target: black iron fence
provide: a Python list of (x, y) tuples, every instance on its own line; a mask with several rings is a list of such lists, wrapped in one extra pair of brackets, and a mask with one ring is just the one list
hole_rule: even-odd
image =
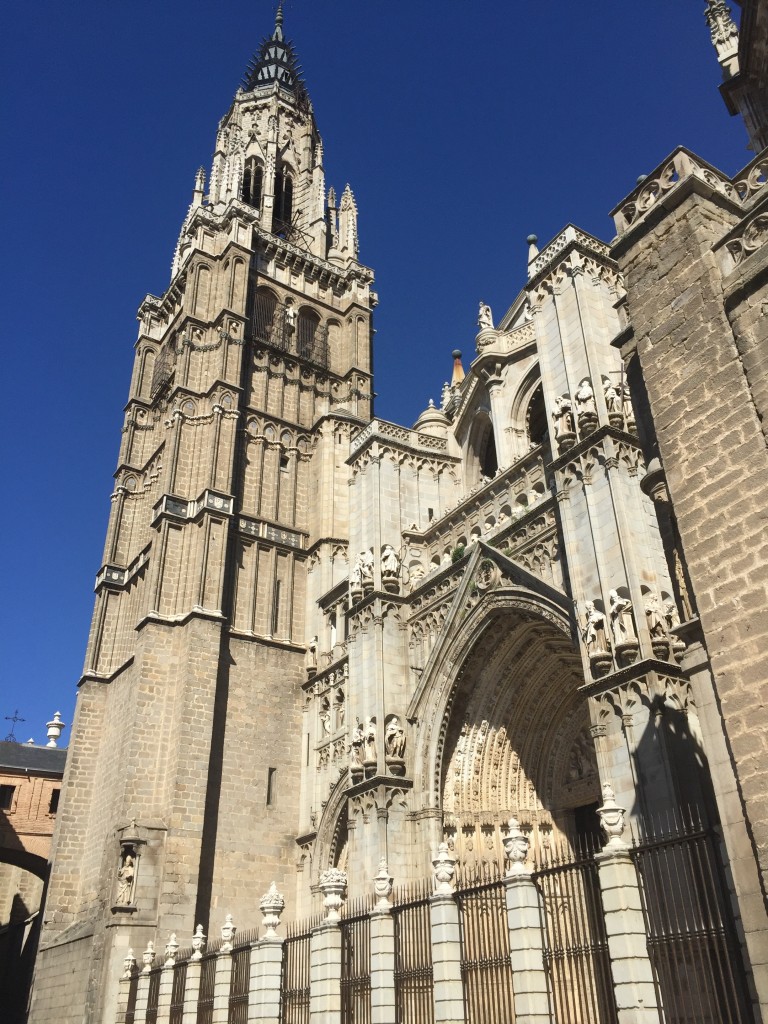
[(200, 962), (200, 983), (196, 1022), (200, 1024), (212, 1024), (214, 1000), (215, 974), (217, 953), (207, 953)]
[(162, 969), (159, 967), (152, 970), (149, 976), (147, 1006), (145, 1020), (147, 1024), (156, 1024), (158, 1011), (159, 992)]
[(690, 813), (682, 820), (679, 814), (664, 821), (644, 826), (636, 837), (632, 853), (638, 873), (647, 937), (647, 946), (659, 1003), (666, 1024), (743, 1024), (752, 1020), (747, 1003), (748, 984), (730, 906), (730, 896), (722, 865), (718, 834)]
[(251, 947), (249, 942), (236, 948), (232, 951), (232, 970), (229, 999), (229, 1009), (228, 1018), (229, 1024), (247, 1024), (250, 980), (250, 959)]
[(434, 1024), (432, 947), (429, 897), (433, 887), (430, 879), (419, 885), (401, 889), (394, 896), (392, 913), (394, 924), (395, 958), (394, 984), (395, 994), (396, 1024)]
[(342, 1024), (371, 1024), (371, 986), (370, 975), (371, 965), (370, 922), (371, 900), (361, 900), (347, 905), (340, 925), (341, 939), (341, 1016)]
[(309, 1024), (310, 1016), (310, 957), (311, 925), (297, 926), (288, 927), (287, 936), (283, 944), (283, 959), (281, 981), (281, 998), (280, 1002), (281, 1024)]
[(567, 846), (560, 850), (549, 850), (532, 876), (541, 895), (543, 913), (544, 959), (548, 977), (554, 1018), (561, 1024), (617, 1024), (618, 1017), (615, 1003), (597, 866), (594, 860), (594, 849), (585, 849), (574, 854)]
[(461, 954), (461, 968), (465, 1007), (466, 1024), (486, 1024), (497, 1021), (514, 1022), (514, 1004), (505, 883), (502, 876), (492, 880), (459, 889), (456, 894), (460, 917)]
[(169, 1024), (182, 1024), (187, 972), (187, 961), (183, 960), (176, 963), (173, 970)]

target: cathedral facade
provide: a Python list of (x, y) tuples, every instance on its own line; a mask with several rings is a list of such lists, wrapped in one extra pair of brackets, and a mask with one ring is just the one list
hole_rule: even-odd
[[(244, 1020), (468, 1020), (672, 1022), (768, 1020), (768, 803), (764, 698), (768, 664), (768, 450), (768, 183), (766, 76), (768, 4), (744, 0), (740, 36), (723, 3), (710, 0), (707, 13), (732, 110), (744, 116), (756, 158), (733, 179), (681, 147), (661, 163), (613, 212), (617, 236), (610, 245), (571, 224), (545, 246), (530, 237), (527, 280), (503, 317), (482, 304), (467, 372), (458, 351), (439, 406), (429, 406), (411, 428), (374, 418), (372, 371), (373, 272), (359, 261), (356, 198), (325, 186), (322, 139), (280, 13), (218, 129), (211, 172), (199, 171), (165, 294), (144, 299), (102, 569), (67, 764), (30, 1019), (80, 1022), (241, 1021), (231, 988), (233, 936), (266, 920), (266, 937), (249, 940)], [(393, 955), (370, 958), (367, 986), (344, 988), (346, 947), (335, 904), (374, 892), (380, 898), (368, 944)], [(275, 945), (275, 918), (301, 923), (322, 910), (327, 919), (309, 931), (313, 962), (329, 969), (306, 977), (307, 1004), (289, 1002), (290, 955)], [(481, 988), (482, 942), (470, 951), (479, 895), (498, 890), (503, 906), (502, 979)], [(428, 913), (429, 984), (408, 1004), (405, 910), (413, 905)], [(221, 934), (210, 1015), (179, 966), (196, 936)], [(404, 889), (390, 934), (392, 880)], [(587, 969), (575, 965), (575, 948), (595, 950)], [(433, 895), (416, 898), (419, 882), (434, 877)], [(581, 870), (572, 890), (556, 871)], [(508, 986), (509, 1013), (492, 1009)]]

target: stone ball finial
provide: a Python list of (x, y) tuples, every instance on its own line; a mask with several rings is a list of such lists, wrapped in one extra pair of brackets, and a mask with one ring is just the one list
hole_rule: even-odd
[(462, 354), (461, 350), (457, 349), (452, 350), (452, 357), (454, 360), (462, 358)]
[(647, 175), (643, 174), (642, 174), (637, 177), (636, 185), (640, 185), (647, 179)]
[(538, 238), (536, 234), (529, 234), (526, 239), (527, 245), (536, 245), (538, 241)]

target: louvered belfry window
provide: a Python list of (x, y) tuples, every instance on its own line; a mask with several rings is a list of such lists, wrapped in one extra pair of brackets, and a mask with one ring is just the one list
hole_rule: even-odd
[(241, 200), (259, 210), (261, 201), (263, 182), (263, 169), (259, 162), (254, 157), (247, 161), (244, 171), (241, 192)]
[(259, 289), (255, 296), (253, 320), (255, 338), (263, 342), (271, 343), (273, 339), (277, 301), (275, 295), (267, 289)]
[(312, 359), (315, 354), (315, 346), (320, 320), (319, 316), (313, 311), (302, 308), (297, 319), (297, 353), (301, 358)]
[(273, 222), (273, 229), (277, 234), (280, 229), (285, 229), (291, 225), (292, 218), (293, 190), (293, 181), (289, 172), (281, 169), (276, 175), (275, 184), (275, 192)]

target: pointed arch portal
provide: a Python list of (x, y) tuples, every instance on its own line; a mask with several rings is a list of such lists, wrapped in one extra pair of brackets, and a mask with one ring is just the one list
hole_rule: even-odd
[(599, 780), (586, 702), (579, 689), (584, 682), (579, 657), (572, 644), (568, 616), (549, 599), (521, 588), (502, 588), (484, 595), (440, 654), (439, 663), (419, 702), (418, 715), (422, 728), (417, 770), (422, 773), (421, 788), (433, 808), (440, 808), (444, 837), (455, 846), (460, 863), (468, 873), (503, 862), (502, 836), (510, 815), (516, 815), (538, 843), (545, 845), (561, 836), (573, 842), (579, 834), (597, 831), (597, 818), (592, 813), (599, 801)]

